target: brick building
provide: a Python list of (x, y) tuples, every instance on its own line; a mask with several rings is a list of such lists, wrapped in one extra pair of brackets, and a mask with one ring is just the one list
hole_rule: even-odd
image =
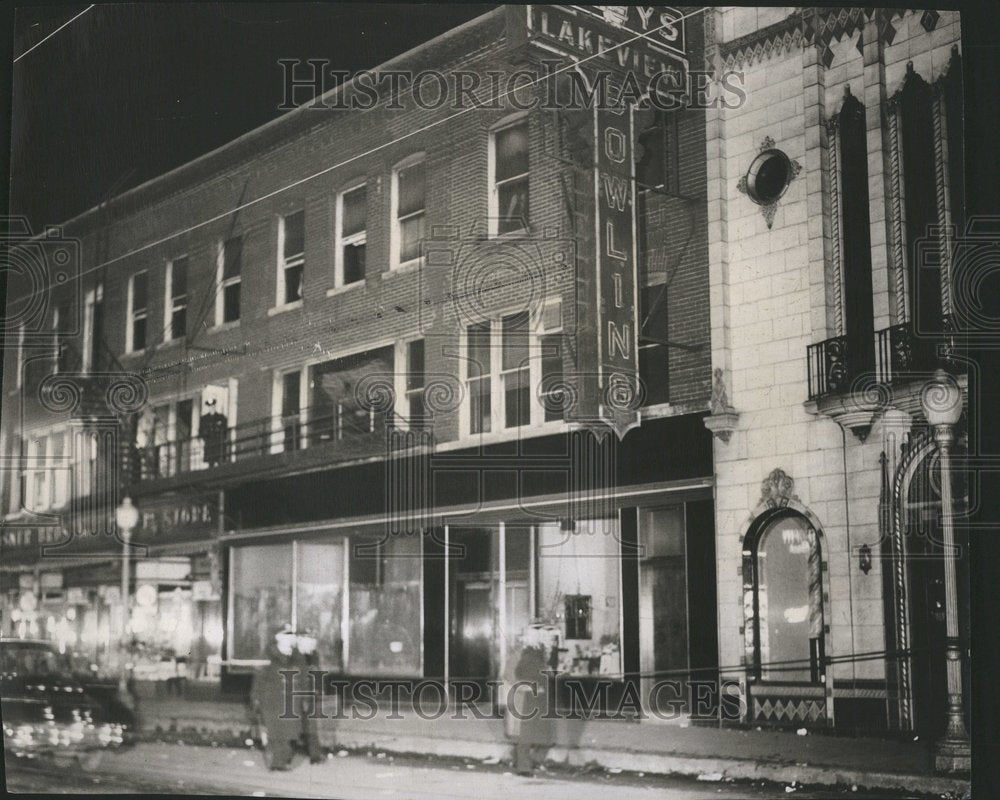
[[(113, 511), (127, 493), (141, 514), (128, 546), (130, 657), (142, 679), (177, 674), (239, 690), (281, 621), (317, 632), (323, 666), (340, 675), (487, 679), (502, 676), (516, 636), (530, 623), (548, 624), (560, 637), (559, 666), (566, 673), (619, 688), (641, 671), (716, 677), (717, 661), (711, 435), (703, 426), (711, 385), (704, 114), (693, 111), (644, 115), (636, 135), (645, 145), (630, 205), (638, 209), (637, 355), (648, 393), (625, 437), (597, 436), (575, 416), (574, 391), (597, 368), (586, 357), (597, 336), (594, 314), (593, 167), (575, 152), (560, 109), (520, 110), (514, 100), (543, 94), (545, 80), (475, 109), (421, 108), (406, 91), (397, 109), (384, 97), (364, 111), (324, 107), (362, 92), (354, 82), (72, 220), (51, 237), (35, 237), (23, 249), (79, 248), (79, 275), (50, 284), (39, 311), (26, 299), (9, 313), (22, 321), (4, 371), (4, 632), (52, 637), (110, 669), (120, 667), (122, 542)], [(501, 8), (393, 60), (385, 68), (509, 75), (540, 63), (521, 8)], [(685, 65), (702, 63), (702, 16), (685, 18)], [(593, 13), (552, 9), (613, 36), (622, 34)]]
[[(141, 512), (132, 567), (132, 631), (147, 644), (147, 669), (183, 658), (225, 690), (240, 688), (277, 622), (316, 630), (323, 664), (339, 675), (487, 679), (504, 675), (516, 635), (534, 621), (558, 633), (560, 671), (616, 690), (665, 677), (729, 682), (741, 708), (712, 701), (705, 710), (744, 723), (942, 733), (957, 677), (945, 667), (969, 646), (965, 561), (941, 558), (951, 530), (942, 514), (942, 442), (959, 460), (968, 447), (968, 423), (931, 429), (925, 410), (927, 380), (942, 366), (965, 391), (955, 265), (976, 242), (963, 220), (960, 28), (954, 11), (773, 8), (686, 10), (677, 63), (741, 88), (741, 102), (634, 115), (637, 354), (645, 395), (628, 433), (598, 437), (586, 410), (600, 358), (600, 227), (595, 224), (592, 118), (569, 109), (516, 107), (549, 91), (551, 79), (503, 92), (479, 109), (422, 108), (405, 92), (400, 108), (324, 109), (363, 91), (354, 83), (78, 217), (42, 246), (79, 243), (81, 280), (57, 285), (5, 355), (4, 457), (4, 632), (59, 636), (117, 665), (120, 550), (111, 511), (127, 491)], [(386, 68), (499, 75), (502, 88), (521, 69), (540, 75), (544, 57), (602, 57), (621, 40), (619, 7), (503, 7), (391, 61)], [(970, 501), (960, 471), (951, 472), (956, 515)], [(957, 603), (945, 591), (957, 564)], [(39, 547), (70, 543), (40, 558)]]
[[(706, 16), (711, 61), (717, 71), (742, 70), (747, 101), (739, 107), (707, 112), (709, 238), (712, 330), (714, 460), (717, 540), (720, 663), (745, 665), (742, 689), (748, 721), (914, 730), (932, 739), (943, 733), (949, 700), (962, 694), (945, 664), (968, 653), (967, 547), (955, 561), (946, 557), (940, 466), (942, 442), (959, 458), (967, 449), (967, 421), (932, 431), (921, 399), (936, 368), (953, 375), (946, 383), (967, 390), (961, 349), (963, 318), (959, 264), (976, 240), (964, 221), (960, 22), (956, 11), (774, 8), (719, 8)], [(959, 471), (953, 473), (954, 515), (960, 523), (969, 490)], [(948, 565), (957, 562), (957, 604), (946, 593)]]

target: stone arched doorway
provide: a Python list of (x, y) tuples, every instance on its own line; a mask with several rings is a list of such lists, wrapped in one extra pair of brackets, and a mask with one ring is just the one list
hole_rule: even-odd
[(765, 496), (753, 515), (742, 541), (743, 601), (747, 715), (748, 721), (776, 725), (832, 725), (833, 709), (828, 688), (832, 678), (825, 664), (830, 653), (830, 613), (826, 545), (820, 522), (791, 492), (792, 480), (780, 470), (776, 470), (764, 481)]
[[(943, 543), (939, 451), (931, 436), (921, 431), (905, 440), (893, 482), (891, 548), (896, 608), (894, 640), (889, 643), (898, 655), (896, 672), (900, 712), (900, 727), (916, 731), (932, 741), (944, 732), (947, 720), (946, 624), (945, 607), (945, 563), (948, 558), (956, 559), (958, 583), (958, 613), (964, 684), (969, 685), (968, 653), (970, 640), (968, 531), (960, 524), (955, 524), (955, 549), (947, 552)], [(964, 443), (960, 442), (952, 449), (951, 476), (955, 518), (960, 520), (968, 507), (968, 480), (964, 467), (966, 452)], [(966, 717), (969, 713), (969, 693), (965, 691)]]

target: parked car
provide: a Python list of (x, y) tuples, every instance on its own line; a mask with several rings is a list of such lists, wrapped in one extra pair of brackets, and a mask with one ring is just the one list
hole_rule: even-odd
[(69, 659), (50, 642), (2, 638), (0, 642), (0, 693), (5, 753), (17, 756), (50, 756), (60, 761), (76, 759), (86, 768), (95, 768), (104, 752), (122, 745), (130, 738), (135, 728), (134, 715), (115, 697), (97, 695), (88, 691), (74, 673)]

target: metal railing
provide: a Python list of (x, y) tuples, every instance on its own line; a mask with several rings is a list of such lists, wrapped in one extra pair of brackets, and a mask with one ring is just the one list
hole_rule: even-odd
[(876, 332), (877, 372), (878, 382), (886, 384), (897, 383), (913, 377), (923, 376), (939, 368), (955, 372), (964, 371), (961, 360), (957, 358), (959, 331), (953, 315), (942, 315), (940, 325), (930, 330), (919, 330), (911, 321), (892, 326)]
[(202, 432), (198, 435), (129, 448), (133, 480), (147, 480), (171, 477), (177, 474), (208, 469), (240, 461), (320, 447), (329, 448), (331, 461), (341, 460), (384, 452), (386, 445), (386, 432), (390, 426), (398, 426), (405, 421), (393, 412), (377, 412), (360, 408), (338, 409), (325, 406), (304, 409), (295, 415), (267, 417), (227, 427), (216, 432)]
[(850, 387), (852, 377), (849, 368), (848, 353), (848, 340), (846, 336), (837, 336), (807, 347), (808, 379), (808, 387), (809, 399), (815, 399), (820, 397), (845, 391)]
[(837, 336), (807, 347), (808, 391), (810, 400), (848, 392), (859, 378), (874, 371), (874, 382), (880, 384), (891, 384), (913, 377), (924, 376), (940, 367), (955, 372), (963, 371), (962, 362), (956, 357), (961, 332), (957, 329), (954, 316), (943, 315), (938, 326), (930, 330), (918, 330), (910, 321), (880, 330), (874, 334), (875, 353), (860, 353), (847, 336)]

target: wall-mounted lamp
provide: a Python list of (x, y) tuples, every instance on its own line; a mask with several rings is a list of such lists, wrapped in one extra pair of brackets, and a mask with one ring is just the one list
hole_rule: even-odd
[(870, 546), (867, 544), (863, 544), (859, 549), (859, 567), (862, 572), (867, 575), (872, 570), (872, 552)]

